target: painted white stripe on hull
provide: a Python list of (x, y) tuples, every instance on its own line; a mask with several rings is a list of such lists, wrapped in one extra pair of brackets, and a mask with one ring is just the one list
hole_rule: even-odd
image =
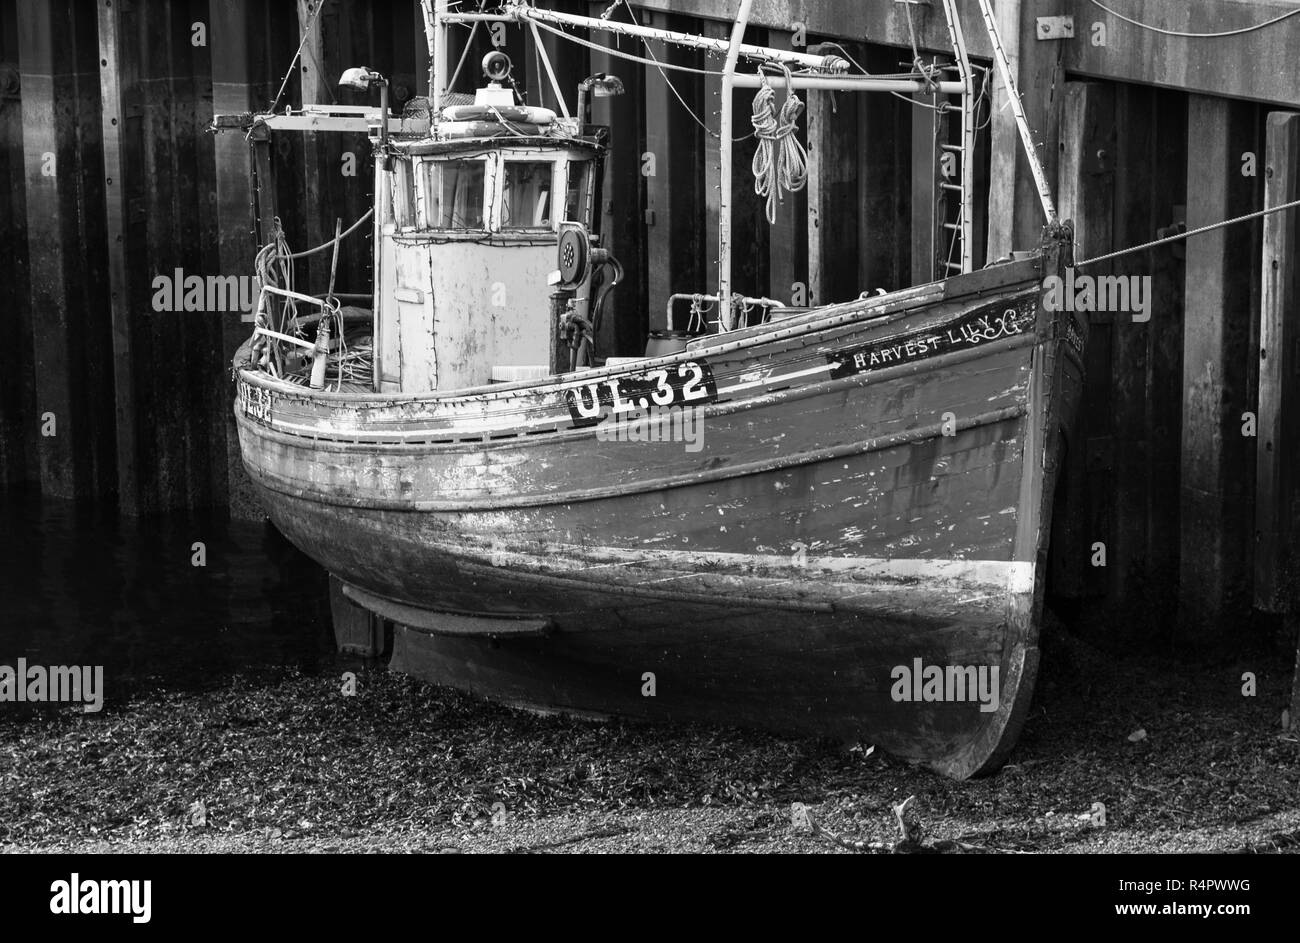
[(721, 395), (760, 386), (773, 385), (786, 381), (800, 378), (832, 370), (834, 365), (829, 364), (778, 376), (772, 376), (759, 380), (740, 383), (727, 387), (718, 389), (718, 394)]
[[(855, 580), (915, 580), (923, 587), (926, 581), (951, 580), (1003, 590), (1012, 594), (1030, 593), (1034, 588), (1035, 565), (1026, 561), (970, 560), (921, 558), (885, 558), (842, 556), (808, 556), (800, 561), (796, 555), (745, 554), (649, 549), (634, 550), (610, 547), (591, 548), (562, 545), (551, 547), (545, 559), (501, 549), (493, 549), (489, 556), (495, 566), (509, 562), (542, 565), (543, 569), (554, 571), (557, 559), (589, 562), (587, 566), (565, 567), (570, 573), (616, 566), (635, 566), (639, 564), (680, 571), (680, 575), (662, 578), (668, 580), (713, 574), (724, 575), (748, 574), (757, 569), (801, 573), (804, 581), (815, 581), (818, 573)], [(972, 601), (985, 597), (969, 596)]]

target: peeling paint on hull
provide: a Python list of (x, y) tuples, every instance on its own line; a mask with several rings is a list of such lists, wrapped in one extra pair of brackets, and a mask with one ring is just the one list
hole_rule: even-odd
[[(273, 520), (290, 539), (374, 605), (422, 615), (396, 630), (392, 667), (511, 702), (578, 711), (759, 726), (862, 740), (961, 778), (997, 768), (1013, 744), (1031, 695), (1058, 435), (1077, 401), (1082, 359), (1065, 343), (1064, 314), (1048, 314), (1039, 303), (1039, 281), (1069, 253), (1063, 242), (1037, 258), (772, 326), (656, 360), (535, 383), (414, 398), (309, 394), (242, 371), (237, 413), (245, 462)], [(712, 395), (704, 408), (704, 448), (691, 454), (680, 443), (602, 442), (577, 411), (570, 391), (588, 385), (590, 406), (604, 382), (634, 397), (648, 371), (707, 362)], [(920, 658), (927, 665), (998, 666), (1002, 694), (996, 711), (971, 702), (895, 701), (891, 672)], [(469, 637), (439, 631), (438, 613), (454, 613), (457, 626), (529, 619), (552, 630), (540, 637)], [(646, 673), (655, 677), (655, 696), (642, 695)]]

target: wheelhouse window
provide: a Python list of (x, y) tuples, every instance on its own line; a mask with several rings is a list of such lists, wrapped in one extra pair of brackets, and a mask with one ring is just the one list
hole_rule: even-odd
[(564, 220), (580, 222), (592, 226), (589, 216), (589, 206), (592, 182), (591, 162), (583, 160), (571, 160), (567, 167), (567, 182)]
[(399, 229), (409, 229), (415, 226), (415, 205), (412, 167), (409, 160), (397, 160), (392, 177), (393, 220)]
[(432, 228), (447, 229), (482, 230), (486, 228), (484, 220), (485, 166), (484, 160), (454, 160), (450, 161), (429, 161), (425, 163), (425, 191), (426, 225)]
[(501, 209), (501, 228), (552, 230), (552, 181), (554, 164), (549, 161), (508, 161), (504, 162), (504, 180)]

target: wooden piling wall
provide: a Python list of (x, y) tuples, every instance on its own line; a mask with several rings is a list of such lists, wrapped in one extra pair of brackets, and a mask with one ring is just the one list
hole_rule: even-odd
[[(0, 341), (0, 488), (30, 487), (50, 496), (115, 502), (128, 513), (207, 507), (255, 517), (233, 435), (229, 358), (250, 328), (237, 311), (157, 311), (157, 276), (251, 275), (258, 216), (278, 215), (293, 250), (318, 245), (366, 212), (374, 185), (363, 135), (278, 135), (265, 155), (278, 169), (274, 192), (251, 189), (257, 155), (240, 133), (207, 134), (212, 114), (264, 110), (276, 97), (305, 27), (312, 28), (279, 103), (374, 104), (369, 94), (336, 86), (345, 67), (367, 64), (389, 77), (395, 110), (427, 90), (427, 56), (416, 2), (311, 0), (266, 5), (236, 0), (0, 0), (0, 288), (6, 331)], [(1150, 278), (1150, 320), (1094, 311), (1083, 422), (1070, 440), (1053, 549), (1052, 586), (1058, 600), (1106, 603), (1148, 629), (1177, 612), (1213, 626), (1251, 609), (1290, 609), (1299, 478), (1279, 456), (1296, 456), (1295, 220), (1251, 223), (1103, 263), (1087, 274)], [(1161, 38), (1110, 17), (1084, 0), (997, 0), (998, 18), (1040, 152), (1064, 214), (1075, 221), (1081, 259), (1234, 214), (1296, 197), (1300, 19), (1217, 41)], [(942, 237), (931, 232), (936, 128), (951, 137), (957, 123), (902, 97), (808, 92), (799, 132), (810, 158), (808, 189), (783, 198), (771, 227), (752, 188), (753, 138), (735, 145), (734, 288), (802, 304), (842, 301), (865, 291), (905, 287), (924, 275)], [(634, 43), (578, 33), (608, 53), (542, 36), (571, 105), (578, 80), (600, 70), (620, 76), (627, 93), (593, 101), (593, 120), (611, 126), (612, 144), (600, 210), (606, 242), (627, 272), (611, 299), (598, 343), (606, 353), (639, 354), (647, 330), (664, 327), (667, 294), (715, 290), (719, 140), (695, 120), (717, 128), (719, 77), (634, 64), (613, 53), (640, 51)], [(831, 41), (875, 74), (907, 70), (912, 31), (926, 56), (948, 51), (941, 16), (916, 7), (911, 32), (902, 5), (883, 1), (759, 2), (746, 41), (786, 47)], [(997, 82), (976, 155), (975, 265), (1034, 244), (1043, 216)], [(1157, 0), (1142, 15), (1151, 22), (1186, 31), (1229, 31), (1285, 13), (1291, 1), (1206, 0), (1193, 11), (1172, 0)], [(713, 0), (644, 0), (634, 6), (639, 21), (722, 37), (729, 32)], [(527, 31), (506, 29), (506, 48), (530, 103), (556, 104)], [(467, 50), (468, 29), (458, 32), (448, 59), (464, 59), (459, 89), (473, 88), (493, 37), (481, 26)], [(337, 290), (368, 291), (372, 260), (364, 235), (341, 253)], [(962, 3), (963, 27), (976, 63), (988, 65), (991, 50), (974, 3)], [(1035, 36), (1039, 16), (1073, 13), (1076, 39), (1044, 43)], [(722, 57), (653, 46), (663, 63), (717, 72)], [(328, 252), (302, 265), (299, 275), (322, 291), (329, 274)], [(736, 137), (748, 132), (752, 92), (735, 92)], [(551, 0), (567, 12), (602, 15), (608, 2)]]

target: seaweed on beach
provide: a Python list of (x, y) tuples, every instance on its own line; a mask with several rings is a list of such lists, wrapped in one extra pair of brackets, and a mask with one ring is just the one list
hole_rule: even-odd
[[(585, 835), (626, 847), (658, 817), (716, 823), (698, 843), (707, 850), (803, 848), (901, 850), (895, 808), (909, 796), (917, 849), (1044, 851), (1103, 847), (1113, 850), (1158, 850), (1171, 844), (1240, 850), (1300, 826), (1300, 743), (1277, 722), (1289, 680), (1285, 665), (1177, 665), (1154, 659), (1117, 660), (1075, 641), (1056, 644), (1020, 745), (998, 775), (960, 784), (866, 748), (725, 729), (585, 721), (528, 713), (382, 671), (360, 673), (354, 696), (344, 696), (338, 677), (264, 672), (197, 693), (157, 689), (91, 715), (69, 709), (0, 717), (0, 847), (27, 848), (162, 842), (173, 848), (225, 838), (244, 848), (291, 841), (329, 850), (372, 838), (401, 845), (403, 837), (477, 835), (551, 821), (599, 820), (593, 829), (535, 838), (537, 848), (578, 849)], [(814, 813), (816, 829), (799, 829), (789, 812), (795, 802)], [(1242, 696), (1242, 670), (1258, 673), (1258, 694)], [(675, 850), (672, 830), (655, 848)], [(503, 851), (533, 847), (503, 838)]]

